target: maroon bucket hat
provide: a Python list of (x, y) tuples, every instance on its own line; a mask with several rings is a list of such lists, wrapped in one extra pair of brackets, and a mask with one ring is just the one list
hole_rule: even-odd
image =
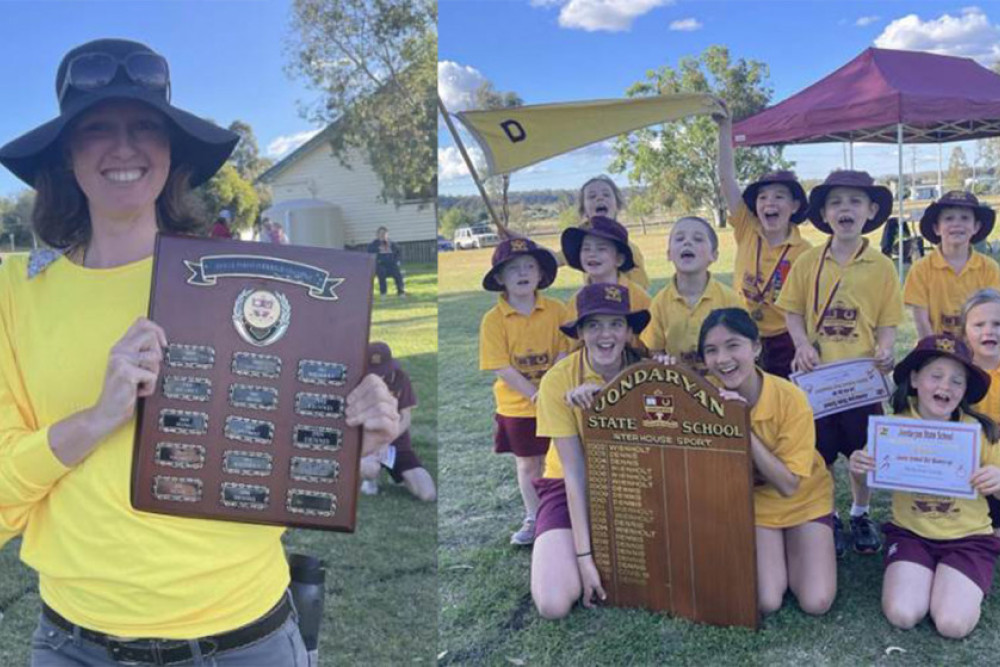
[(981, 401), (988, 391), (991, 381), (988, 374), (973, 364), (971, 352), (963, 342), (949, 335), (932, 335), (921, 339), (916, 346), (893, 370), (893, 380), (898, 386), (913, 371), (918, 369), (928, 360), (939, 357), (947, 357), (960, 363), (966, 368), (968, 375), (968, 384), (965, 398), (969, 404), (975, 404)]
[(507, 262), (519, 256), (526, 255), (533, 256), (539, 264), (541, 275), (538, 289), (543, 289), (551, 285), (556, 278), (558, 267), (557, 259), (552, 252), (528, 239), (524, 238), (511, 238), (506, 239), (496, 246), (492, 258), (492, 267), (483, 278), (482, 285), (485, 290), (497, 292), (504, 291), (504, 287), (498, 282), (497, 278)]
[(398, 369), (398, 363), (392, 356), (391, 348), (386, 343), (378, 341), (372, 341), (368, 347), (368, 371), (381, 377), (386, 378)]
[(787, 170), (779, 170), (765, 175), (745, 188), (742, 194), (742, 199), (750, 211), (756, 213), (756, 201), (760, 190), (766, 185), (777, 184), (787, 186), (794, 200), (799, 201), (799, 208), (790, 216), (790, 221), (794, 224), (799, 224), (807, 218), (809, 209), (809, 200), (803, 187), (799, 182), (795, 173)]
[(577, 328), (587, 317), (597, 315), (613, 315), (624, 316), (631, 330), (637, 335), (643, 331), (650, 321), (651, 316), (648, 310), (630, 311), (629, 289), (621, 285), (604, 283), (596, 283), (584, 286), (576, 295), (577, 319), (560, 326), (562, 332), (573, 339), (577, 338)]
[(867, 221), (862, 229), (862, 234), (867, 234), (881, 226), (892, 213), (893, 203), (893, 194), (887, 187), (876, 185), (873, 178), (865, 171), (838, 170), (831, 173), (822, 184), (813, 188), (809, 195), (809, 207), (808, 216), (816, 228), (828, 234), (833, 234), (832, 228), (822, 219), (821, 210), (831, 189), (838, 187), (843, 187), (863, 190), (878, 206), (878, 210), (875, 216)]
[(580, 252), (585, 236), (591, 235), (606, 239), (613, 242), (619, 251), (625, 258), (623, 264), (619, 267), (619, 271), (626, 272), (635, 267), (633, 255), (628, 242), (628, 232), (626, 228), (615, 220), (602, 216), (594, 216), (578, 227), (571, 227), (566, 229), (561, 236), (561, 249), (568, 265), (578, 270), (583, 270), (580, 260)]
[(938, 245), (941, 241), (940, 235), (934, 232), (934, 226), (937, 222), (942, 209), (949, 207), (968, 208), (972, 210), (976, 220), (980, 222), (980, 230), (970, 238), (970, 243), (975, 244), (985, 239), (993, 229), (996, 215), (994, 210), (985, 204), (981, 204), (976, 196), (970, 192), (955, 190), (946, 193), (926, 209), (920, 220), (920, 230), (922, 235), (932, 243)]

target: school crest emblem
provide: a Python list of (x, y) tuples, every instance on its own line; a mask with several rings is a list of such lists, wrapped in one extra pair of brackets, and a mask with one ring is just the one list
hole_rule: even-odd
[(515, 239), (511, 241), (511, 252), (527, 252), (529, 249), (526, 241), (522, 239)]
[(605, 300), (617, 303), (622, 303), (622, 297), (621, 288), (616, 285), (610, 285), (605, 288)]
[(234, 326), (242, 339), (255, 346), (266, 346), (272, 344), (281, 338), (287, 330), (290, 322), (290, 305), (287, 298), (279, 292), (267, 290), (256, 290), (249, 288), (240, 292), (234, 304), (233, 317)]

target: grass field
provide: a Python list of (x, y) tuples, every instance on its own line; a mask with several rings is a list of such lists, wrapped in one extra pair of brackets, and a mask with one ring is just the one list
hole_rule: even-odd
[[(328, 565), (321, 659), (322, 665), (433, 663), (437, 635), (436, 540), (436, 504), (416, 501), (401, 487), (395, 487), (384, 474), (379, 496), (360, 496), (357, 532), (351, 535), (295, 530), (286, 533), (288, 549), (325, 558)], [(413, 412), (413, 444), (428, 470), (436, 477), (437, 363), (436, 270), (432, 264), (409, 268), (406, 285), (410, 298), (376, 298), (371, 339), (387, 341), (413, 381), (420, 405)], [(40, 606), (35, 575), (18, 562), (16, 541), (0, 551), (0, 667), (20, 667), (28, 664), (30, 634), (34, 629)]]
[[(491, 374), (478, 372), (478, 325), (481, 317), (496, 301), (478, 286), (490, 262), (490, 250), (441, 254), (439, 258), (440, 400), (441, 494), (439, 509), (440, 663), (445, 664), (697, 664), (873, 664), (928, 665), (994, 662), (1000, 650), (1000, 601), (995, 596), (985, 604), (981, 622), (971, 637), (958, 643), (939, 638), (927, 620), (911, 632), (896, 631), (885, 621), (880, 609), (881, 558), (849, 555), (838, 568), (838, 597), (829, 614), (818, 619), (802, 614), (790, 597), (781, 611), (765, 619), (760, 631), (713, 628), (638, 610), (578, 608), (563, 622), (542, 621), (531, 603), (529, 587), (530, 551), (507, 544), (523, 513), (511, 457), (492, 455)], [(657, 230), (644, 237), (633, 230), (634, 238), (643, 251), (653, 283), (652, 295), (665, 284), (671, 268), (665, 257), (665, 231)], [(730, 230), (720, 230), (720, 257), (713, 275), (730, 284), (735, 248)], [(548, 293), (564, 300), (581, 285), (580, 273), (566, 269)], [(914, 345), (915, 329), (909, 322), (898, 331), (897, 360)], [(843, 510), (850, 503), (843, 463), (838, 466), (838, 506)], [(888, 519), (888, 493), (876, 492), (873, 512), (877, 520)], [(827, 238), (806, 223), (802, 232), (816, 244)], [(559, 240), (554, 236), (538, 239), (554, 247)]]

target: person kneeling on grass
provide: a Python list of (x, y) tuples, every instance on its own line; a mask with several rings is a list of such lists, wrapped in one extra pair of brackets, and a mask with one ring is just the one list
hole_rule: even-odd
[[(897, 387), (891, 401), (896, 415), (917, 419), (980, 424), (984, 433), (979, 467), (972, 471), (969, 480), (977, 495), (974, 500), (897, 491), (892, 494), (892, 521), (883, 525), (886, 543), (882, 606), (886, 619), (896, 628), (911, 629), (929, 613), (940, 635), (957, 640), (970, 634), (979, 621), (982, 601), (991, 586), (995, 564), (1000, 550), (1000, 539), (994, 537), (985, 496), (1000, 493), (1000, 450), (996, 423), (969, 407), (984, 398), (990, 386), (990, 376), (974, 365), (967, 347), (951, 336), (927, 336), (894, 368), (893, 377)], [(860, 479), (875, 469), (875, 461), (866, 451), (858, 449), (850, 456), (850, 473)]]
[(760, 370), (756, 366), (762, 350), (758, 328), (747, 312), (738, 307), (713, 310), (702, 323), (697, 350), (725, 399), (742, 401), (749, 406), (751, 454), (755, 471), (754, 504), (759, 609), (766, 614), (781, 608), (785, 591), (791, 588), (803, 612), (819, 615), (828, 612), (836, 594), (836, 561), (833, 537), (832, 479), (821, 456), (816, 449), (812, 410), (804, 393), (788, 381)]
[(546, 456), (545, 477), (534, 482), (539, 501), (531, 574), (532, 597), (541, 616), (550, 620), (565, 617), (582, 594), (584, 607), (592, 607), (595, 594), (601, 600), (606, 598), (592, 554), (586, 496), (585, 463), (581, 442), (583, 408), (590, 407), (594, 396), (604, 385), (627, 367), (639, 361), (640, 355), (626, 344), (630, 336), (637, 336), (649, 322), (650, 316), (647, 310), (630, 311), (629, 289), (615, 284), (590, 284), (579, 291), (576, 301), (577, 319), (562, 326), (562, 332), (573, 338), (582, 338), (583, 346), (556, 364), (542, 379), (538, 394), (537, 436), (553, 438), (555, 445)]

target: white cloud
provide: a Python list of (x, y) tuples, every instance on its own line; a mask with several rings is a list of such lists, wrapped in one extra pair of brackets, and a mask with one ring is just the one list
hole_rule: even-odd
[(695, 31), (702, 28), (703, 24), (694, 18), (687, 18), (685, 19), (672, 21), (669, 26), (670, 31)]
[[(454, 180), (469, 177), (469, 172), (457, 146), (438, 147), (438, 178), (442, 181)], [(478, 171), (482, 173), (485, 159), (481, 150), (475, 147), (466, 147)]]
[(863, 27), (869, 26), (879, 20), (880, 17), (876, 15), (871, 15), (867, 16), (863, 16), (857, 19), (855, 23), (856, 26)]
[(311, 130), (289, 135), (279, 136), (268, 144), (266, 150), (266, 156), (279, 159), (296, 149), (308, 141), (317, 134), (320, 130)]
[(534, 6), (555, 6), (562, 4), (558, 21), (561, 28), (580, 29), (590, 32), (598, 31), (619, 32), (629, 30), (634, 20), (658, 7), (672, 4), (673, 0), (532, 0)]
[(445, 106), (449, 112), (455, 113), (473, 108), (475, 91), (488, 80), (477, 69), (451, 61), (438, 61), (438, 91)]
[(876, 47), (923, 51), (947, 55), (973, 58), (985, 64), (991, 64), (1000, 59), (1000, 26), (993, 24), (979, 7), (967, 7), (962, 10), (961, 16), (943, 15), (935, 19), (923, 21), (914, 13), (892, 21), (874, 41)]

